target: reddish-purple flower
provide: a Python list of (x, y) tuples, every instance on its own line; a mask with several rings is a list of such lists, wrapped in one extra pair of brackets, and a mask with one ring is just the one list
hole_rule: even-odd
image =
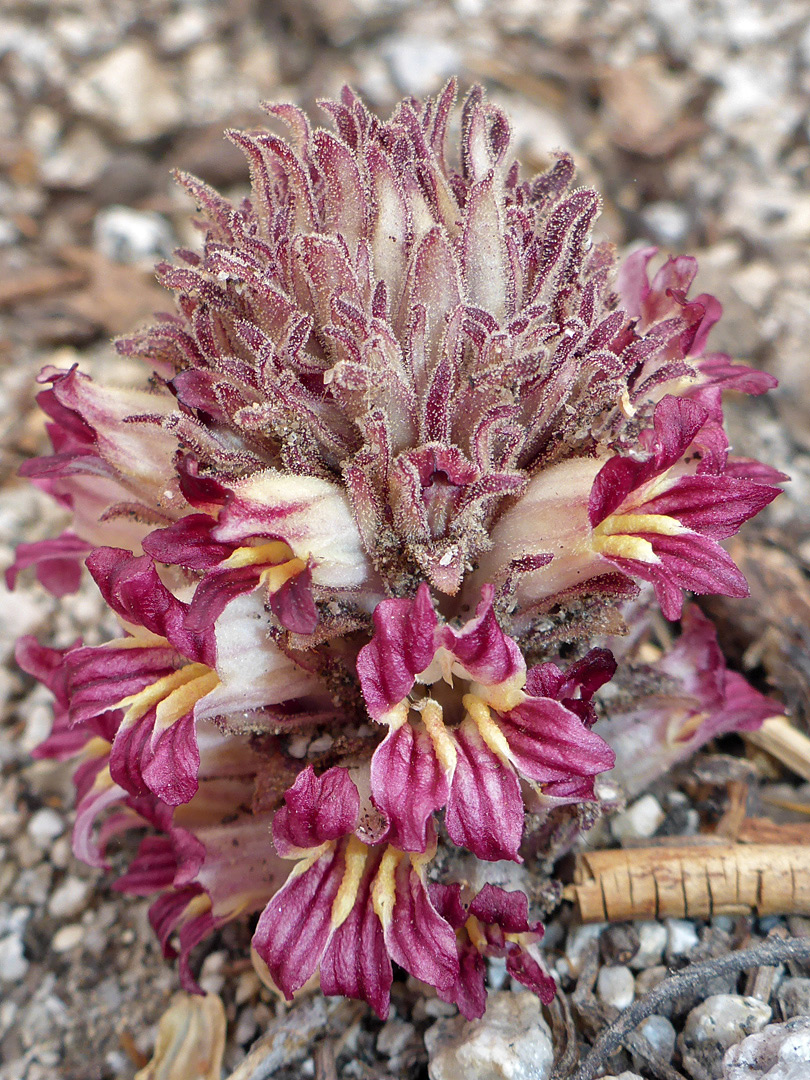
[[(457, 632), (439, 622), (431, 604), (428, 586), (422, 585), (414, 600), (385, 600), (374, 610), (375, 636), (358, 655), (358, 671), (370, 716), (390, 729), (371, 759), (371, 797), (386, 819), (385, 837), (408, 851), (425, 851), (429, 821), (436, 811), (446, 806), (445, 825), (452, 841), (486, 860), (518, 859), (524, 819), (522, 778), (547, 805), (593, 799), (593, 776), (612, 767), (614, 757), (602, 739), (589, 730), (587, 709), (593, 692), (614, 673), (615, 665), (606, 650), (593, 650), (579, 663), (577, 677), (567, 684), (573, 699), (560, 701), (544, 669), (555, 665), (542, 665), (528, 672), (517, 643), (503, 634), (492, 609), (492, 588), (488, 587), (474, 617)], [(453, 691), (448, 710), (442, 705), (448, 685)]]
[(149, 362), (149, 390), (103, 387), (76, 370), (45, 369), (40, 397), (54, 451), (22, 469), (73, 516), (60, 538), (20, 545), (7, 582), (30, 569), (58, 596), (77, 588), (84, 562), (121, 627), (120, 636), (102, 646), (53, 650), (26, 638), (18, 662), (53, 690), (55, 727), (39, 754), (78, 758), (75, 852), (98, 866), (120, 832), (143, 831), (138, 853), (116, 887), (156, 897), (150, 915), (166, 955), (179, 954), (183, 985), (194, 987), (192, 948), (229, 918), (258, 913), (253, 956), (260, 974), (289, 997), (317, 975), (324, 992), (358, 997), (385, 1016), (396, 963), (472, 1018), (485, 1009), (484, 958), (505, 957), (507, 973), (548, 1000), (554, 990), (537, 950), (541, 931), (522, 892), (469, 886), (463, 860), (509, 860), (520, 875), (526, 820), (552, 826), (560, 805), (597, 801), (595, 779), (614, 764), (630, 789), (651, 772), (629, 769), (628, 723), (642, 723), (655, 769), (716, 733), (757, 724), (771, 707), (725, 667), (702, 617), (688, 608), (683, 635), (656, 671), (670, 689), (653, 699), (609, 696), (616, 664), (601, 635), (622, 629), (622, 606), (637, 642), (655, 605), (626, 605), (641, 589), (668, 619), (680, 618), (685, 591), (743, 596), (746, 583), (721, 543), (776, 496), (779, 473), (731, 455), (723, 428), (722, 390), (762, 393), (773, 380), (705, 348), (720, 305), (707, 294), (689, 299), (695, 261), (669, 258), (648, 280), (649, 248), (616, 267), (612, 248), (590, 240), (600, 201), (593, 191), (573, 187), (574, 163), (562, 154), (545, 174), (526, 179), (511, 156), (509, 120), (474, 87), (463, 103), (459, 153), (447, 137), (457, 88), (451, 82), (435, 100), (402, 102), (388, 122), (374, 117), (350, 90), (323, 106), (335, 130), (317, 129), (293, 106), (267, 107), (289, 133), (230, 132), (251, 166), (251, 195), (236, 206), (191, 176), (179, 178), (202, 212), (203, 245), (158, 268), (176, 310), (117, 348)]

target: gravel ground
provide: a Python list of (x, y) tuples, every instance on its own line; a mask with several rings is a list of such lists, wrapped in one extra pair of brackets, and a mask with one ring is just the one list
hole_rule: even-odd
[[(109, 349), (109, 337), (137, 325), (164, 302), (149, 269), (157, 257), (192, 239), (186, 202), (170, 184), (170, 169), (186, 168), (232, 193), (246, 182), (243, 159), (221, 136), (225, 126), (261, 124), (260, 99), (293, 100), (309, 108), (348, 81), (382, 112), (403, 94), (433, 93), (455, 72), (464, 86), (479, 80), (512, 117), (525, 167), (542, 168), (555, 147), (572, 150), (583, 178), (605, 195), (600, 232), (621, 246), (643, 239), (700, 258), (700, 287), (719, 296), (726, 313), (711, 342), (778, 375), (782, 387), (768, 399), (730, 408), (735, 448), (793, 473), (794, 483), (747, 537), (788, 553), (803, 590), (810, 561), (810, 380), (805, 359), (810, 332), (810, 12), (803, 0), (457, 0), (233, 0), (228, 5), (197, 0), (4, 0), (0, 8), (0, 169), (0, 558), (9, 563), (15, 542), (54, 534), (60, 514), (15, 476), (20, 461), (43, 448), (44, 425), (33, 405), (35, 374), (44, 363), (71, 364), (122, 382), (135, 373)], [(29, 632), (64, 646), (80, 635), (95, 644), (108, 633), (102, 603), (90, 587), (61, 603), (27, 579), (2, 603), (0, 770), (0, 1080), (127, 1080), (148, 1060), (159, 1019), (176, 987), (174, 971), (163, 963), (146, 922), (146, 905), (111, 893), (107, 880), (72, 860), (69, 847), (70, 777), (66, 767), (28, 757), (50, 725), (47, 694), (12, 668), (13, 640)], [(257, 1036), (308, 1031), (279, 1055), (274, 1077), (413, 1077), (426, 1075), (426, 1029), (437, 1079), (454, 1012), (410, 983), (396, 985), (393, 1016), (384, 1026), (355, 1004), (305, 1002), (290, 1013), (273, 1001), (245, 963), (247, 928), (232, 927), (207, 946), (202, 985), (222, 994), (229, 1022), (225, 1068), (235, 1069)], [(564, 909), (549, 922), (548, 951), (565, 988), (573, 989), (587, 957), (596, 957), (596, 999), (615, 1007), (660, 979), (663, 965), (711, 956), (784, 925), (747, 920), (645, 927), (646, 950), (624, 958), (609, 931), (599, 953), (583, 951), (596, 932), (573, 928)], [(656, 792), (665, 817), (659, 831), (688, 831), (712, 816), (711, 800), (674, 778)], [(790, 672), (757, 657), (757, 678), (773, 677), (800, 717), (806, 715), (810, 647), (801, 639)], [(732, 657), (745, 657), (756, 632), (721, 604), (717, 609)], [(778, 1020), (807, 1011), (807, 1002), (786, 1006), (772, 986), (763, 1007)], [(768, 618), (774, 599), (766, 590), (748, 619)], [(682, 1045), (675, 1059), (696, 1080), (700, 1071)], [(610, 1067), (652, 1072), (623, 1052)], [(711, 993), (746, 992), (744, 981), (728, 980)], [(657, 1034), (665, 1061), (669, 1030), (659, 1022)], [(770, 782), (785, 780), (760, 761), (760, 776)], [(679, 1031), (689, 1010), (684, 1005), (670, 1014)], [(805, 936), (806, 925), (794, 919), (789, 929)], [(490, 982), (499, 987), (504, 974), (493, 967)]]

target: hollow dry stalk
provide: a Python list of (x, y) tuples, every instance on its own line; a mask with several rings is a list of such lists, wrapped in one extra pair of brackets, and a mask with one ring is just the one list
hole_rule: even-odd
[(673, 917), (706, 918), (721, 914), (810, 915), (810, 847), (799, 844), (753, 844), (690, 845), (587, 852), (577, 856), (573, 884), (566, 889), (563, 897), (574, 902), (582, 922), (619, 921)]

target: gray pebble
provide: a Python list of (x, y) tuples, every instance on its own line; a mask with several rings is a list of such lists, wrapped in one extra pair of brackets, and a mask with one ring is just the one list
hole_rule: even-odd
[(718, 1066), (725, 1051), (746, 1036), (759, 1031), (768, 1023), (772, 1014), (770, 1007), (755, 998), (729, 994), (712, 995), (690, 1011), (687, 1017), (684, 1029), (678, 1040), (684, 1067), (693, 1080), (714, 1080), (719, 1075)]
[(503, 991), (490, 994), (484, 1016), (480, 1020), (466, 1021), (459, 1017), (438, 1021), (424, 1035), (429, 1057), (428, 1072), (430, 1080), (548, 1080), (554, 1057), (550, 1030), (543, 1017), (539, 1000), (533, 993), (525, 992), (514, 993)]
[[(638, 1033), (643, 1036), (660, 1058), (666, 1062), (670, 1062), (675, 1049), (677, 1034), (673, 1024), (665, 1016), (653, 1014), (645, 1019), (638, 1027)], [(643, 1060), (634, 1058), (633, 1064), (639, 1067), (643, 1066)]]
[(806, 1080), (810, 1073), (810, 1016), (795, 1018), (783, 1024), (768, 1025), (761, 1032), (752, 1034), (727, 1052), (723, 1060), (723, 1080)]
[(777, 998), (783, 1016), (787, 1019), (798, 1016), (810, 1016), (810, 978), (798, 977), (787, 977), (781, 984), (777, 992)]
[(604, 966), (600, 969), (597, 981), (597, 996), (606, 1004), (620, 1010), (627, 1008), (633, 1002), (635, 991), (635, 979), (629, 968), (623, 965), (610, 966)]

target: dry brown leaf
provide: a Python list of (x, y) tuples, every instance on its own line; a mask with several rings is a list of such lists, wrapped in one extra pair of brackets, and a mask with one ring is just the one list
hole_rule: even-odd
[(705, 132), (705, 121), (690, 112), (690, 104), (699, 89), (694, 78), (669, 71), (659, 57), (648, 56), (625, 68), (607, 68), (599, 79), (603, 105), (603, 119), (616, 145), (646, 157), (666, 156)]
[(88, 278), (86, 286), (64, 298), (64, 306), (71, 312), (92, 321), (110, 335), (120, 334), (133, 329), (151, 319), (155, 311), (173, 309), (173, 301), (169, 294), (158, 286), (151, 271), (112, 262), (93, 250), (81, 248), (68, 248), (60, 252), (62, 258), (72, 266), (84, 272)]
[(21, 303), (43, 297), (48, 297), (74, 289), (87, 283), (88, 275), (87, 270), (77, 266), (68, 267), (55, 265), (31, 266), (20, 272), (0, 277), (0, 308), (13, 307)]
[(178, 993), (160, 1020), (155, 1050), (151, 1061), (137, 1073), (135, 1080), (220, 1080), (225, 1043), (226, 1021), (223, 1003), (216, 994), (197, 995)]

